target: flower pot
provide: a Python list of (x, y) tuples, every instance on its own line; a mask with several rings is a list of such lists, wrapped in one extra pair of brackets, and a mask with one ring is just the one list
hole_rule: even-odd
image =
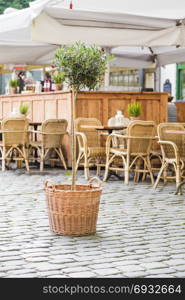
[(62, 85), (60, 84), (55, 84), (55, 90), (58, 91), (62, 90)]
[(10, 94), (16, 94), (17, 92), (17, 88), (11, 87), (10, 88)]
[[(60, 235), (71, 236), (80, 236), (91, 235), (96, 233), (96, 226), (98, 215), (100, 199), (102, 189), (100, 186), (100, 180), (95, 177), (90, 180), (87, 185), (76, 185), (75, 191), (71, 190), (71, 185), (66, 184), (60, 185), (55, 185), (50, 183), (46, 181), (45, 186), (46, 200), (47, 202), (49, 221), (51, 231), (55, 233)], [(98, 182), (98, 186), (94, 186), (90, 183), (95, 180), (99, 181)]]
[(134, 117), (135, 116), (131, 116), (130, 119), (131, 120), (140, 120), (140, 116)]

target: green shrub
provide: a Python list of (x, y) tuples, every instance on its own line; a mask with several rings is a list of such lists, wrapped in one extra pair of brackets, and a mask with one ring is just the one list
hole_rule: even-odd
[(128, 104), (128, 113), (130, 117), (137, 117), (141, 115), (142, 110), (141, 103), (137, 102), (133, 102), (133, 103)]
[(71, 88), (72, 86), (75, 91), (79, 91), (80, 89), (87, 88), (90, 90), (94, 89), (103, 80), (108, 60), (106, 53), (104, 52), (98, 47), (94, 45), (90, 46), (81, 42), (79, 42), (70, 46), (65, 46), (61, 47), (56, 50), (55, 55), (54, 65), (58, 67), (59, 70), (65, 72), (66, 81)]
[(9, 86), (12, 88), (17, 88), (19, 85), (19, 83), (17, 79), (11, 79), (9, 82)]
[(53, 74), (52, 77), (53, 80), (55, 84), (60, 84), (64, 82), (65, 80), (65, 73), (63, 72), (57, 72)]
[(28, 111), (29, 107), (27, 104), (21, 104), (20, 107), (20, 113), (26, 115)]

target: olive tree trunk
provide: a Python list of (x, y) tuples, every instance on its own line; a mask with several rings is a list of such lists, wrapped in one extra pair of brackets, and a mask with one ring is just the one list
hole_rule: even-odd
[(76, 139), (75, 130), (74, 121), (76, 118), (76, 106), (77, 92), (74, 87), (72, 87), (72, 91), (71, 108), (71, 140), (72, 144), (71, 148), (72, 156), (72, 181), (71, 190), (75, 190), (76, 182)]

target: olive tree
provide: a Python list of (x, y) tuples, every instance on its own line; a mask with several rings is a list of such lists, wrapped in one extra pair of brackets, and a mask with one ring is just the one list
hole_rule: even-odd
[(87, 45), (81, 42), (77, 42), (76, 44), (68, 46), (63, 46), (57, 49), (54, 56), (54, 64), (60, 71), (65, 72), (65, 77), (67, 83), (71, 89), (72, 93), (71, 121), (72, 149), (72, 189), (75, 190), (76, 172), (76, 141), (75, 134), (74, 121), (76, 117), (76, 112), (75, 105), (77, 97), (78, 92), (82, 89), (89, 88), (87, 89), (92, 90), (99, 85), (104, 77), (105, 72), (107, 64), (109, 58), (104, 51), (100, 48), (94, 45)]

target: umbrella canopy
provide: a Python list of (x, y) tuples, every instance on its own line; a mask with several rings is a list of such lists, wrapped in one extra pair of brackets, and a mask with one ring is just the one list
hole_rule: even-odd
[(48, 42), (52, 44), (71, 44), (77, 41), (82, 40), (88, 43), (94, 43), (103, 46), (113, 47), (118, 46), (163, 46), (185, 46), (185, 28), (184, 23), (176, 19), (158, 18), (121, 13), (115, 13), (94, 11), (69, 9), (64, 9), (61, 5), (54, 2), (41, 1), (39, 6), (32, 3), (31, 7), (33, 11), (32, 32), (32, 39), (35, 41), (44, 42)]
[(18, 10), (14, 9), (10, 10), (10, 12), (0, 16), (0, 64), (18, 64), (22, 63), (29, 64), (46, 64), (52, 61), (54, 51), (56, 48), (56, 46), (45, 43), (33, 42), (31, 38), (31, 24), (32, 20), (31, 13), (31, 8), (26, 8), (28, 9)]
[[(8, 63), (47, 64), (52, 62), (54, 51), (58, 45), (71, 44), (80, 40), (90, 43), (94, 43), (104, 47), (108, 47), (113, 54), (116, 54), (116, 58), (110, 63), (114, 66), (143, 68), (152, 66), (154, 62), (160, 65), (177, 62), (185, 61), (185, 30), (183, 18), (185, 13), (185, 7), (184, 0), (178, 0), (178, 10), (175, 4), (168, 0), (168, 7), (164, 5), (167, 1), (155, 0), (155, 9), (149, 10), (149, 6), (146, 1), (142, 0), (136, 2), (131, 0), (126, 3), (120, 0), (110, 1), (104, 1), (90, 0), (86, 1), (82, 0), (74, 0), (74, 9), (69, 9), (69, 1), (38, 0), (30, 3), (30, 7), (26, 9), (14, 11), (0, 16), (0, 63)], [(164, 17), (164, 12), (168, 12), (169, 18)], [(106, 7), (106, 11), (102, 10)]]

